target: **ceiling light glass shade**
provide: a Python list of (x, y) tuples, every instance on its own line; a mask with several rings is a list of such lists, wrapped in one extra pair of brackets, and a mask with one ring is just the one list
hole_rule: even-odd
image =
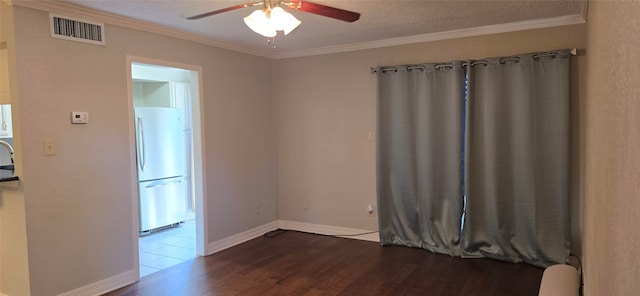
[(287, 35), (301, 24), (301, 21), (300, 21), (293, 16), (294, 15), (289, 14), (290, 20), (288, 25), (284, 29), (284, 34)]
[(248, 16), (244, 18), (245, 24), (252, 30), (257, 33), (268, 38), (277, 36), (277, 33), (275, 29), (273, 29), (264, 11), (260, 10), (256, 10)]
[(290, 21), (290, 17), (291, 15), (280, 7), (275, 7), (271, 9), (269, 17), (269, 23), (271, 24), (272, 28), (278, 31), (282, 31), (283, 30), (289, 25)]

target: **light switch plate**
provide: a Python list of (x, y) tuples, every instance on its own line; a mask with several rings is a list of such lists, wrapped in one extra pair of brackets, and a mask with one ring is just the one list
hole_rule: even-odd
[(74, 111), (72, 112), (71, 113), (71, 123), (74, 124), (87, 124), (89, 121), (89, 116), (88, 112), (80, 111)]

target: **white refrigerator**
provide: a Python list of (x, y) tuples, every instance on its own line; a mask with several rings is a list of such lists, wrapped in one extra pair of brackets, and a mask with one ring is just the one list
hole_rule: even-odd
[(182, 124), (181, 111), (173, 108), (157, 107), (137, 107), (135, 111), (137, 149), (137, 172), (138, 170), (140, 233), (185, 221), (187, 211), (187, 196), (185, 196), (185, 186), (189, 185), (184, 181), (183, 170), (185, 158), (185, 149), (182, 139), (181, 128)]

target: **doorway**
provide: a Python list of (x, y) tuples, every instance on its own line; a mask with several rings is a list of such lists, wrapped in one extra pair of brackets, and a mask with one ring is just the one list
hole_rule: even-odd
[(205, 245), (204, 189), (203, 182), (201, 124), (200, 116), (201, 96), (201, 67), (133, 57), (127, 57), (129, 74), (128, 81), (131, 115), (132, 146), (135, 152), (134, 206), (137, 210), (135, 217), (135, 250), (138, 258), (136, 266), (141, 277), (204, 255)]

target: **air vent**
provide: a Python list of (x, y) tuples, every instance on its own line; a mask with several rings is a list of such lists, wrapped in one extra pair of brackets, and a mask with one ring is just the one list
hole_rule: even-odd
[(50, 14), (51, 28), (51, 37), (56, 38), (92, 44), (101, 45), (105, 45), (104, 23), (90, 22), (71, 18), (59, 15)]

